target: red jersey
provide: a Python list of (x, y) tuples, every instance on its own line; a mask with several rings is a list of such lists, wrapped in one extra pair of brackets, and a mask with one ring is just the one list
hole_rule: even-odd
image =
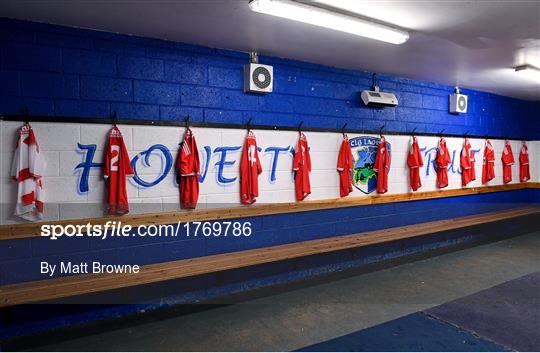
[(469, 141), (466, 137), (461, 153), (460, 161), (462, 184), (465, 187), (470, 181), (475, 180), (475, 164), (474, 155)]
[(470, 174), (471, 181), (472, 181), (476, 180), (475, 163), (475, 154), (471, 147), (470, 149), (469, 147), (469, 153), (471, 165)]
[(501, 159), (503, 167), (503, 183), (508, 183), (512, 181), (512, 169), (511, 171), (512, 166), (515, 162), (512, 149), (510, 144), (508, 140), (506, 140)]
[(522, 182), (526, 182), (530, 179), (529, 158), (528, 152), (528, 148), (525, 142), (524, 142), (522, 147), (520, 151), (519, 159), (520, 165), (520, 181)]
[(418, 143), (416, 136), (413, 136), (412, 141), (407, 159), (407, 164), (409, 168), (409, 173), (410, 185), (413, 191), (417, 191), (421, 186), (420, 169), (423, 165), (423, 160)]
[(108, 146), (105, 151), (105, 157), (103, 171), (104, 176), (108, 181), (109, 190), (108, 193), (108, 213), (111, 215), (121, 215), (129, 212), (128, 200), (126, 188), (126, 177), (135, 175), (130, 163), (130, 159), (120, 130), (115, 126), (109, 132)]
[(301, 201), (302, 200), (311, 193), (311, 189), (309, 175), (311, 171), (311, 162), (307, 139), (305, 135), (301, 131), (299, 134), (299, 138), (297, 147), (295, 151), (293, 162), (293, 171), (296, 171), (295, 178), (295, 188), (296, 196), (297, 200)]
[(262, 173), (262, 169), (258, 154), (258, 150), (255, 136), (253, 132), (249, 129), (242, 153), (240, 164), (240, 195), (241, 203), (246, 204), (250, 204), (254, 203), (259, 195), (258, 186), (258, 176)]
[(447, 148), (445, 139), (442, 136), (439, 141), (439, 145), (437, 149), (436, 160), (435, 158), (437, 173), (437, 187), (444, 188), (448, 186), (448, 165), (450, 164), (451, 160), (448, 149)]
[(344, 197), (349, 195), (353, 191), (351, 174), (353, 169), (352, 151), (349, 142), (348, 137), (345, 135), (342, 141), (339, 152), (338, 156), (337, 165), (337, 170), (339, 174), (340, 178), (340, 197)]
[(485, 184), (491, 180), (495, 177), (494, 167), (495, 159), (494, 150), (490, 141), (486, 139), (484, 154), (483, 158), (482, 179), (482, 183)]
[(182, 208), (194, 209), (197, 204), (199, 193), (199, 179), (198, 181), (200, 166), (199, 154), (195, 138), (190, 128), (186, 128), (183, 140), (181, 145), (179, 158), (177, 160), (177, 173), (180, 192), (180, 202)]
[(373, 170), (377, 172), (377, 192), (381, 194), (388, 192), (388, 174), (390, 166), (390, 156), (387, 144), (384, 136), (382, 136), (379, 143), (377, 153), (374, 164)]

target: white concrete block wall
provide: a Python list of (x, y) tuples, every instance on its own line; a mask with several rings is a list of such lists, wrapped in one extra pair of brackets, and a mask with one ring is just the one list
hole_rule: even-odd
[[(59, 123), (32, 123), (46, 164), (43, 181), (46, 194), (45, 219), (50, 220), (96, 217), (104, 215), (105, 185), (100, 169), (91, 169), (88, 180), (89, 192), (80, 194), (78, 190), (80, 172), (74, 168), (84, 160), (84, 153), (77, 148), (77, 143), (97, 145), (93, 162), (101, 163), (110, 125)], [(158, 184), (151, 187), (142, 187), (130, 179), (127, 184), (131, 213), (163, 212), (180, 210), (178, 190), (174, 172), (179, 143), (185, 128), (129, 125), (119, 125), (131, 159), (156, 144), (164, 145), (171, 153), (173, 166), (166, 177)], [(207, 164), (203, 146), (210, 146), (212, 151), (205, 180), (200, 185), (199, 208), (234, 207), (240, 206), (238, 173), (241, 151), (227, 153), (227, 161), (235, 161), (234, 166), (224, 168), (223, 176), (227, 178), (237, 178), (234, 183), (222, 184), (217, 181), (218, 171), (216, 165), (221, 156), (213, 150), (221, 146), (243, 146), (246, 131), (209, 128), (191, 128), (196, 136), (203, 167)], [(255, 131), (258, 144), (263, 172), (259, 179), (260, 195), (258, 203), (295, 202), (294, 183), (292, 172), (292, 154), (287, 152), (280, 153), (276, 164), (275, 181), (270, 182), (270, 171), (274, 153), (264, 151), (268, 146), (296, 148), (298, 133), (293, 131)], [(339, 197), (339, 177), (336, 171), (337, 156), (342, 137), (337, 133), (307, 133), (312, 159), (312, 171), (311, 175), (312, 193), (307, 200), (318, 200)], [(16, 194), (16, 185), (8, 176), (16, 140), (16, 131), (22, 125), (18, 122), (1, 122), (0, 167), (0, 224), (20, 222), (12, 215)], [(392, 163), (389, 178), (389, 194), (410, 193), (406, 160), (411, 137), (387, 135), (387, 139), (391, 144)], [(138, 177), (148, 182), (155, 180), (163, 171), (164, 157), (157, 152), (150, 155), (148, 165), (140, 157), (136, 166)], [(459, 155), (464, 140), (460, 138), (446, 138), (450, 153), (456, 152), (454, 167), (455, 173), (449, 172), (449, 189), (461, 188), (461, 177), (459, 173)], [(540, 181), (540, 141), (529, 142), (532, 181)], [(492, 140), (496, 157), (495, 169), (496, 177), (489, 185), (502, 185), (502, 167), (500, 159), (504, 144), (504, 140)], [(469, 186), (481, 186), (481, 174), (484, 139), (471, 139), (472, 148), (477, 150), (476, 169), (477, 178)], [(428, 158), (424, 156), (424, 166), (421, 170), (422, 184), (421, 191), (436, 190), (436, 173), (432, 168), (426, 177)], [(517, 160), (521, 145), (521, 141), (511, 141), (516, 163), (513, 167), (513, 183), (519, 182), (519, 164)], [(437, 147), (438, 138), (418, 136), (420, 147)], [(355, 188), (349, 197), (369, 197)], [(348, 135), (353, 138), (361, 135)], [(432, 160), (436, 157), (433, 150)]]

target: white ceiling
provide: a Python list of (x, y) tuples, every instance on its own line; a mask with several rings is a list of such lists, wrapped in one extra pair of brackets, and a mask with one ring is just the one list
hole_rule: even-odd
[(529, 100), (540, 100), (540, 82), (516, 75), (512, 67), (527, 63), (540, 67), (540, 1), (408, 1), (316, 0), (408, 29), (411, 33), (410, 40), (402, 45), (388, 44), (318, 27), (251, 12), (247, 4), (249, 0), (146, 0), (114, 0), (106, 1), (70, 0), (0, 0), (0, 16), (96, 29), (243, 51), (255, 50), (262, 54), (282, 57), (344, 68), (361, 69), (476, 89)]

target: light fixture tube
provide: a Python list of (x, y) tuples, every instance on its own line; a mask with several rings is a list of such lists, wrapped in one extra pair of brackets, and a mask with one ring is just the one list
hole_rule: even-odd
[(520, 65), (515, 68), (515, 72), (523, 77), (534, 80), (539, 84), (540, 84), (540, 68), (535, 67), (531, 65)]
[(321, 8), (290, 0), (250, 0), (249, 5), (252, 11), (280, 17), (313, 25), (327, 28), (373, 39), (394, 44), (401, 44), (405, 42), (409, 39), (409, 33), (406, 31), (335, 12)]

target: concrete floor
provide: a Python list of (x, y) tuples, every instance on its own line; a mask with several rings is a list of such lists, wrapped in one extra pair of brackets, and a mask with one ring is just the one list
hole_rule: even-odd
[(293, 350), (366, 328), (456, 299), (516, 278), (540, 270), (540, 231), (514, 238), (450, 253), (377, 271), (334, 280), (329, 279), (319, 284), (264, 297), (242, 303), (113, 330), (39, 347), (32, 349), (51, 351), (65, 350), (108, 351), (284, 351)]

